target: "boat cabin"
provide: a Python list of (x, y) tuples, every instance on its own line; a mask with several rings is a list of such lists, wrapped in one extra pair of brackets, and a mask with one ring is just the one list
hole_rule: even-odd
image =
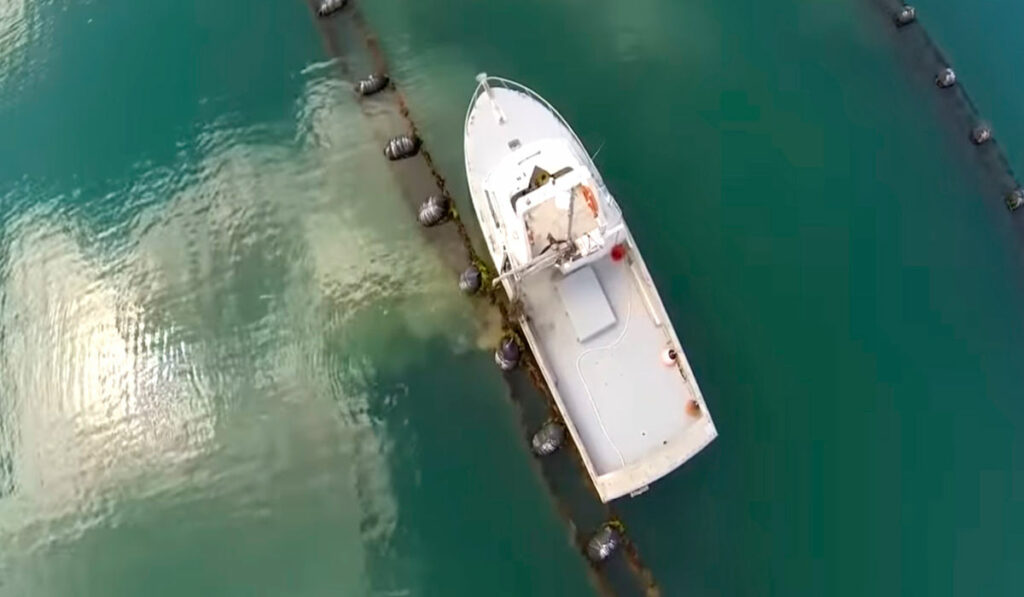
[(556, 261), (565, 274), (609, 251), (612, 243), (606, 237), (607, 221), (604, 210), (603, 191), (587, 165), (577, 157), (568, 142), (553, 138), (519, 147), (505, 158), (483, 184), (496, 226), (504, 234), (510, 268), (519, 269), (537, 263), (538, 259), (555, 260), (559, 254), (570, 256)]

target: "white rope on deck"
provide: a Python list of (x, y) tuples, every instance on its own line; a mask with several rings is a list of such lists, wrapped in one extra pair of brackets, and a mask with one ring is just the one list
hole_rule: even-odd
[(576, 363), (576, 370), (582, 382), (595, 414), (600, 427), (609, 444), (612, 446), (619, 458), (622, 466), (626, 465), (623, 455), (613, 440), (604, 424), (596, 402), (593, 397), (586, 380), (581, 369), (581, 362), (584, 357), (596, 351), (608, 350), (618, 345), (624, 338), (628, 329), (631, 318), (633, 293), (629, 293), (629, 298), (627, 304), (627, 313), (622, 330), (618, 337), (608, 345), (601, 347), (595, 347), (585, 351), (578, 356)]

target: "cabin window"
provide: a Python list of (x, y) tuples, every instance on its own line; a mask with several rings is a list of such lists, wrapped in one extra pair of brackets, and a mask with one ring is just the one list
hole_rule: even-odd
[(487, 198), (488, 209), (490, 213), (492, 222), (494, 223), (495, 227), (499, 229), (501, 228), (501, 224), (494, 211), (494, 203), (493, 196), (489, 191), (485, 190), (485, 194)]

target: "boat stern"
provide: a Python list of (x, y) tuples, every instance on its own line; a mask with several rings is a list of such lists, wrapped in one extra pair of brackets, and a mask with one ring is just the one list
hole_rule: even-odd
[(598, 476), (594, 478), (595, 487), (602, 502), (608, 502), (627, 495), (636, 496), (645, 492), (650, 485), (674, 471), (712, 442), (717, 436), (717, 429), (709, 416), (704, 416), (702, 420), (689, 427), (676, 438), (639, 461), (620, 469)]

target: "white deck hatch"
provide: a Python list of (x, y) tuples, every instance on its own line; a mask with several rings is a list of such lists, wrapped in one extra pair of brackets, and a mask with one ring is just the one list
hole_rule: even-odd
[(572, 324), (579, 342), (584, 342), (616, 324), (616, 318), (604, 292), (592, 268), (587, 265), (572, 273), (556, 283), (558, 293)]

